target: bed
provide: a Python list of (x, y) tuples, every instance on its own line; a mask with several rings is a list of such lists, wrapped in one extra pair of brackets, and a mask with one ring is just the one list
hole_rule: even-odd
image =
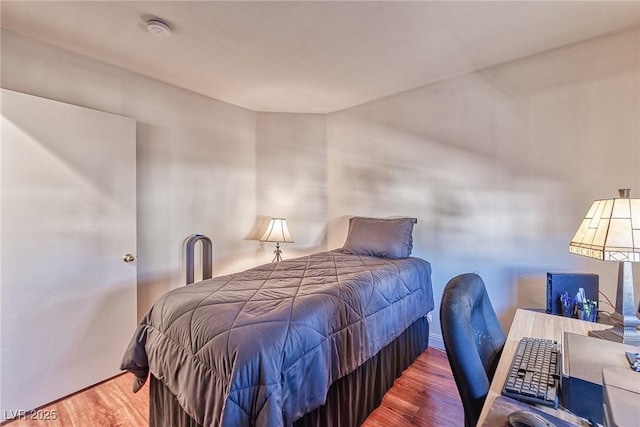
[[(395, 233), (379, 234), (380, 225), (360, 227), (358, 219), (351, 223), (348, 237), (343, 248), (261, 266), (238, 273), (214, 278), (168, 292), (155, 303), (140, 323), (122, 360), (121, 368), (135, 374), (137, 388), (150, 376), (150, 425), (193, 426), (268, 426), (359, 425), (378, 404), (393, 381), (427, 346), (429, 325), (425, 317), (433, 308), (430, 265), (427, 261), (409, 256), (411, 249), (411, 232), (415, 219), (404, 225), (404, 241), (397, 243), (398, 220), (380, 220)], [(381, 238), (393, 241), (378, 252)]]

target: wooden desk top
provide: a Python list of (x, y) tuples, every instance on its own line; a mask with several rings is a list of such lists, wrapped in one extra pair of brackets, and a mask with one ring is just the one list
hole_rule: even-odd
[[(561, 343), (564, 331), (585, 335), (591, 330), (611, 328), (606, 325), (537, 312), (518, 309), (513, 320), (501, 357), (486, 399), (477, 425), (482, 426), (495, 399), (500, 396), (515, 352), (520, 339), (525, 336), (549, 339), (554, 339)], [(557, 417), (580, 425), (580, 420), (566, 412), (542, 406), (536, 406), (536, 408)]]

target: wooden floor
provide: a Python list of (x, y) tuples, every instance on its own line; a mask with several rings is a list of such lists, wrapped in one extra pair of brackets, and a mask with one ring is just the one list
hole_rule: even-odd
[(362, 427), (432, 426), (464, 426), (464, 412), (445, 352), (433, 348), (429, 348), (419, 356), (417, 360), (395, 381), (393, 387), (386, 393), (380, 406), (366, 420)]
[[(463, 410), (445, 353), (430, 347), (396, 380), (393, 387), (386, 394), (380, 407), (374, 411), (364, 423), (363, 427), (441, 426), (462, 426), (464, 422)], [(70, 427), (121, 426), (134, 427), (148, 425), (148, 384), (139, 393), (133, 394), (131, 390), (132, 378), (131, 374), (124, 374), (50, 405), (33, 414), (41, 417), (47, 416), (54, 419), (39, 421), (17, 419), (2, 425), (10, 427)]]

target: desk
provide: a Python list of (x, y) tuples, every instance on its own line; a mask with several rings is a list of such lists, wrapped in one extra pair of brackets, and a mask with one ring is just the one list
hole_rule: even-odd
[[(536, 337), (548, 339), (554, 339), (561, 343), (564, 331), (587, 335), (589, 330), (601, 330), (611, 327), (603, 324), (589, 322), (558, 316), (518, 309), (513, 320), (505, 345), (478, 422), (479, 427), (483, 424), (495, 399), (500, 396), (513, 358), (519, 341), (524, 336)], [(580, 425), (580, 420), (566, 412), (538, 405), (536, 408), (560, 418)]]

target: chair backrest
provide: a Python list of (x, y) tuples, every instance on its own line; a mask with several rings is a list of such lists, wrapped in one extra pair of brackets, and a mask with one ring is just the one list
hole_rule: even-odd
[(506, 337), (487, 294), (484, 282), (477, 274), (466, 273), (455, 277), (448, 282), (444, 290), (440, 308), (440, 321), (446, 352), (463, 405), (465, 416), (465, 427), (475, 426), (479, 417), (504, 345)]

